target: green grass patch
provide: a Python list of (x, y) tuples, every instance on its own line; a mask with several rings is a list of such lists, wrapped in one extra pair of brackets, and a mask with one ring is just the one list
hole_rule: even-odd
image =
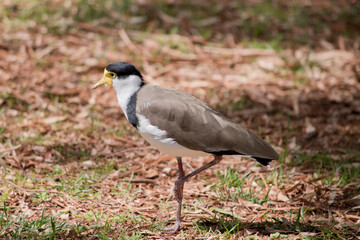
[(55, 220), (58, 215), (50, 216), (45, 214), (45, 210), (44, 208), (40, 217), (41, 218), (28, 219), (22, 215), (14, 216), (11, 215), (11, 210), (4, 205), (1, 212), (0, 221), (0, 235), (8, 239), (56, 239), (61, 238), (68, 231), (69, 227), (68, 223)]
[[(301, 43), (308, 43), (311, 36), (307, 30), (311, 30), (316, 34), (324, 34), (325, 30), (330, 28), (335, 32), (350, 36), (356, 36), (359, 19), (358, 13), (360, 8), (358, 4), (342, 8), (338, 8), (320, 7), (309, 8), (306, 4), (298, 2), (292, 2), (285, 4), (274, 1), (238, 1), (232, 0), (222, 4), (214, 0), (203, 2), (182, 1), (176, 3), (169, 1), (154, 0), (146, 2), (138, 2), (129, 0), (121, 1), (106, 0), (102, 1), (70, 0), (65, 4), (61, 1), (55, 1), (47, 0), (43, 1), (37, 0), (25, 1), (17, 0), (0, 8), (3, 14), (0, 19), (10, 28), (20, 28), (26, 26), (38, 31), (37, 25), (43, 26), (40, 31), (58, 34), (64, 34), (77, 27), (77, 23), (90, 23), (94, 27), (99, 26), (113, 28), (124, 28), (128, 30), (140, 30), (144, 32), (157, 32), (169, 34), (192, 35), (200, 36), (206, 40), (212, 39), (223, 40), (224, 36), (229, 33), (242, 40), (247, 39), (262, 39), (266, 42), (270, 42), (270, 46), (277, 43), (272, 40), (278, 38), (295, 40)], [(344, 22), (343, 28), (338, 26), (335, 22)], [(260, 48), (269, 46), (261, 44)]]
[[(344, 185), (358, 180), (360, 175), (360, 165), (355, 162), (346, 160), (350, 158), (340, 156), (340, 158), (336, 159), (329, 153), (323, 152), (325, 153), (314, 153), (316, 154), (300, 153), (292, 154), (290, 157), (291, 160), (285, 163), (289, 166), (300, 166), (304, 168), (310, 168), (315, 170), (318, 176), (322, 176), (322, 182), (327, 185), (339, 184)], [(285, 156), (281, 157), (279, 161), (284, 162), (286, 157), (286, 153)]]
[(229, 198), (235, 201), (240, 198), (251, 201), (254, 203), (261, 204), (267, 202), (268, 192), (269, 194), (270, 188), (264, 199), (258, 198), (255, 193), (252, 192), (252, 188), (250, 187), (246, 190), (242, 187), (246, 183), (246, 179), (252, 175), (250, 173), (244, 174), (241, 178), (237, 171), (232, 169), (228, 167), (223, 175), (218, 170), (217, 174), (219, 178), (219, 182), (216, 185), (216, 192), (219, 198), (223, 200)]
[(282, 37), (277, 37), (279, 38), (272, 39), (268, 41), (260, 41), (255, 39), (251, 41), (247, 40), (246, 39), (243, 43), (244, 47), (248, 48), (265, 49), (270, 49), (278, 51), (282, 49), (281, 44), (282, 40), (283, 41)]
[(246, 229), (252, 232), (256, 232), (262, 235), (268, 235), (274, 234), (274, 236), (280, 237), (280, 234), (297, 234), (303, 232), (320, 232), (317, 227), (306, 224), (304, 220), (304, 217), (306, 213), (306, 209), (302, 208), (297, 211), (294, 219), (290, 219), (282, 218), (278, 217), (272, 213), (272, 217), (268, 217), (266, 213), (260, 222), (247, 222), (242, 220), (235, 216), (233, 216), (227, 212), (223, 212), (221, 211), (212, 218), (210, 219), (201, 219), (195, 224), (198, 229), (202, 234), (211, 233), (221, 234), (222, 236), (233, 237), (238, 233)]

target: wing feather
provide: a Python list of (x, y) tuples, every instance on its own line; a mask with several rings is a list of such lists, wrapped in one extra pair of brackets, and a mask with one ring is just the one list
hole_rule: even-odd
[[(198, 150), (210, 153), (221, 152), (232, 152), (244, 155), (248, 155), (259, 158), (270, 159), (277, 159), (278, 155), (270, 145), (249, 130), (242, 126), (233, 122), (204, 102), (187, 93), (173, 89), (155, 85), (146, 85), (140, 89), (137, 98), (137, 112), (143, 115), (154, 125), (167, 132), (167, 136), (173, 139), (180, 144), (186, 147), (194, 150)], [(158, 100), (163, 98), (163, 102)]]

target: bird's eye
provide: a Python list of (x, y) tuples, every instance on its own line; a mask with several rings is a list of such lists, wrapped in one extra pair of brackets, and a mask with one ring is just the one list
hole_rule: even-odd
[(110, 73), (110, 75), (113, 79), (115, 77), (115, 73)]

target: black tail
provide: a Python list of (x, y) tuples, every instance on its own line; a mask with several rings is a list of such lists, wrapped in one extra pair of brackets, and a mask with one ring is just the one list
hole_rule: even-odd
[(272, 159), (261, 158), (257, 157), (251, 157), (257, 161), (261, 164), (265, 166), (268, 166), (269, 164), (272, 160)]
[[(232, 150), (223, 150), (225, 151), (208, 152), (208, 153), (219, 156), (226, 155), (234, 155), (249, 156), (249, 155), (242, 154)], [(268, 166), (272, 159), (263, 158), (250, 156), (250, 157), (254, 159), (264, 166)]]

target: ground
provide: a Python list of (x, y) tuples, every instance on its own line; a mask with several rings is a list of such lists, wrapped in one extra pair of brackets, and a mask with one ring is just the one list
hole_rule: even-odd
[[(251, 1), (243, 6), (230, 1), (214, 5), (208, 16), (199, 14), (197, 19), (190, 18), (189, 11), (199, 12), (209, 5), (181, 4), (176, 9), (172, 1), (155, 1), (154, 7), (137, 1), (127, 12), (126, 4), (113, 5), (107, 0), (102, 7), (86, 1), (34, 1), (3, 2), (0, 28), (0, 203), (0, 236), (8, 239), (292, 239), (360, 239), (360, 58), (359, 17), (353, 12), (359, 9), (359, 1), (338, 1), (337, 6), (328, 1), (320, 1), (316, 4), (291, 2)], [(205, 101), (236, 122), (247, 127), (270, 143), (281, 155), (279, 161), (273, 161), (269, 167), (263, 167), (251, 159), (227, 155), (220, 164), (189, 180), (184, 188), (183, 228), (175, 235), (164, 234), (160, 228), (174, 223), (176, 207), (171, 188), (177, 177), (177, 164), (174, 157), (162, 154), (147, 144), (126, 120), (117, 103), (114, 91), (104, 87), (91, 91), (91, 86), (101, 78), (105, 65), (117, 61), (127, 61), (140, 68), (146, 82), (171, 87), (188, 92)], [(203, 158), (184, 158), (187, 174), (211, 160), (211, 156)], [(116, 6), (121, 14), (108, 12)], [(110, 18), (123, 24), (113, 23)]]

